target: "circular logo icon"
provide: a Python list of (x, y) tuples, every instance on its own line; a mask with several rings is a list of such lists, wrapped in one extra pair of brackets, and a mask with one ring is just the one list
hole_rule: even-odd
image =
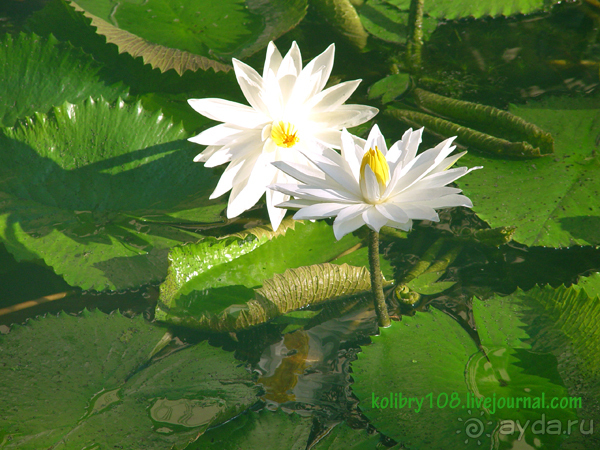
[[(482, 410), (479, 417), (469, 417), (468, 419), (458, 418), (458, 421), (462, 423), (462, 427), (456, 430), (456, 434), (459, 435), (464, 434), (465, 439), (463, 443), (468, 444), (470, 440), (476, 440), (477, 444), (481, 446), (482, 442), (481, 437), (485, 435), (486, 437), (491, 438), (491, 434), (486, 432), (486, 428), (494, 423), (488, 420), (487, 423), (483, 417), (484, 413)], [(471, 409), (467, 411), (471, 416)]]

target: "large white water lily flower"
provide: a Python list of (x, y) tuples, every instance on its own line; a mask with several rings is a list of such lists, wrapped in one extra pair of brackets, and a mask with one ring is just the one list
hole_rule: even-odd
[(302, 184), (276, 184), (269, 188), (296, 197), (277, 206), (288, 208), (301, 208), (294, 216), (295, 219), (319, 219), (336, 216), (333, 227), (337, 240), (364, 225), (377, 232), (385, 225), (408, 231), (414, 219), (440, 221), (436, 209), (459, 206), (472, 207), (472, 202), (457, 189), (446, 185), (480, 167), (469, 169), (462, 167), (447, 170), (466, 152), (449, 156), (456, 147), (451, 145), (454, 138), (447, 139), (435, 147), (416, 156), (423, 129), (406, 131), (401, 139), (388, 150), (379, 128), (374, 125), (364, 146), (356, 144), (356, 139), (345, 129), (342, 133), (342, 155), (330, 149), (324, 149), (321, 155), (316, 154), (306, 155), (317, 168), (284, 162), (273, 162), (275, 166)]
[[(306, 154), (320, 150), (318, 143), (339, 149), (341, 142), (341, 129), (361, 124), (374, 117), (378, 110), (368, 106), (343, 104), (357, 88), (360, 80), (345, 82), (323, 90), (332, 70), (334, 55), (333, 44), (303, 68), (300, 51), (295, 41), (287, 54), (283, 58), (272, 41), (268, 46), (265, 64), (262, 77), (249, 66), (233, 58), (233, 65), (238, 82), (250, 106), (221, 99), (189, 99), (189, 104), (198, 112), (207, 117), (224, 123), (208, 129), (188, 140), (208, 147), (193, 160), (205, 162), (205, 168), (229, 163), (211, 197), (216, 198), (231, 190), (226, 217), (233, 218), (255, 205), (265, 192), (268, 184), (293, 182), (291, 178), (270, 164), (275, 161), (306, 162), (299, 150)], [(268, 210), (273, 229), (277, 229), (286, 211), (274, 206), (290, 198), (286, 194), (269, 190), (266, 197)]]

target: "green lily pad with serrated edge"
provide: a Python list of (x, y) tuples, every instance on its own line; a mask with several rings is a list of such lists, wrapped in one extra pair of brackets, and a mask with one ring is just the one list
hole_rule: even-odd
[[(469, 17), (478, 18), (485, 16), (508, 16), (516, 14), (529, 14), (545, 10), (551, 5), (560, 2), (556, 0), (519, 0), (508, 2), (501, 0), (453, 0), (451, 1), (425, 1), (423, 6), (424, 14), (439, 19), (457, 19)], [(392, 5), (404, 11), (409, 11), (411, 0), (385, 0), (385, 3)]]
[(111, 0), (79, 0), (69, 2), (76, 10), (82, 10), (97, 28), (99, 34), (106, 36), (108, 42), (117, 45), (121, 51), (126, 51), (134, 56), (142, 56), (145, 62), (164, 71), (174, 69), (180, 74), (188, 70), (206, 69), (227, 70), (226, 66), (215, 60), (215, 56), (228, 60), (231, 56), (244, 57), (256, 52), (300, 22), (306, 13), (307, 0), (260, 2), (256, 0), (226, 0), (219, 2), (204, 0), (150, 0), (140, 4), (126, 2), (115, 6)]
[(24, 118), (36, 112), (48, 112), (52, 106), (58, 106), (67, 101), (73, 103), (82, 101), (92, 95), (96, 97), (102, 96), (109, 101), (115, 101), (118, 96), (127, 96), (127, 88), (121, 83), (109, 83), (101, 73), (102, 66), (89, 55), (67, 43), (58, 41), (51, 35), (45, 38), (32, 34), (21, 34), (14, 36), (6, 33), (0, 40), (0, 114), (0, 126), (13, 126), (17, 118)]
[(463, 193), (473, 201), (475, 213), (493, 227), (515, 225), (516, 229), (513, 239), (528, 246), (565, 247), (576, 245), (600, 245), (600, 187), (600, 161), (596, 155), (597, 124), (600, 119), (600, 109), (594, 100), (556, 98), (524, 106), (511, 106), (511, 112), (551, 133), (555, 141), (555, 153), (532, 161), (502, 160), (470, 152), (461, 159), (461, 164), (471, 167), (480, 165), (484, 168), (456, 181)]
[[(437, 311), (402, 318), (402, 322), (381, 331), (381, 336), (373, 338), (373, 345), (364, 347), (357, 361), (353, 363), (354, 391), (361, 401), (360, 407), (378, 430), (411, 448), (420, 449), (453, 448), (460, 445), (468, 449), (496, 443), (498, 449), (511, 448), (519, 439), (517, 420), (521, 426), (539, 421), (550, 424), (552, 432), (544, 434), (526, 430), (521, 440), (537, 447), (550, 449), (559, 448), (563, 440), (591, 449), (597, 447), (597, 439), (573, 429), (571, 437), (566, 431), (569, 421), (583, 422), (583, 431), (588, 430), (590, 420), (597, 419), (597, 400), (600, 389), (600, 378), (597, 367), (596, 330), (590, 334), (589, 322), (600, 315), (600, 306), (597, 298), (590, 298), (580, 287), (534, 288), (527, 292), (519, 291), (508, 297), (495, 297), (485, 302), (475, 299), (473, 305), (476, 326), (487, 357), (482, 353), (464, 330), (448, 316)], [(575, 403), (563, 408), (532, 408), (543, 397), (548, 403), (554, 398), (581, 397), (582, 409)], [(480, 426), (481, 433), (474, 439), (467, 437), (468, 424)], [(403, 399), (407, 400), (405, 407), (389, 408), (390, 404), (402, 406)], [(422, 401), (421, 407), (414, 399), (409, 406), (410, 397)], [(555, 433), (558, 422), (562, 427), (559, 433)]]
[(122, 101), (112, 105), (103, 100), (95, 101), (90, 100), (80, 105), (67, 104), (53, 109), (50, 115), (37, 114), (12, 129), (4, 129), (0, 137), (0, 237), (9, 251), (19, 260), (42, 259), (70, 284), (94, 290), (131, 288), (166, 277), (168, 249), (175, 245), (199, 240), (202, 235), (179, 228), (177, 224), (197, 224), (221, 222), (220, 212), (225, 206), (222, 202), (207, 200), (218, 180), (215, 172), (192, 162), (198, 147), (184, 140), (189, 136), (180, 125), (175, 125), (159, 113), (148, 113), (139, 104), (127, 106)]
[(24, 326), (15, 326), (8, 335), (0, 336), (0, 418), (0, 449), (52, 448), (56, 449), (89, 448), (166, 449), (183, 449), (207, 429), (240, 413), (255, 402), (257, 392), (249, 372), (234, 359), (233, 354), (210, 346), (205, 341), (149, 362), (150, 355), (167, 330), (147, 322), (140, 316), (130, 320), (119, 313), (84, 312), (80, 318), (64, 314), (33, 320)]

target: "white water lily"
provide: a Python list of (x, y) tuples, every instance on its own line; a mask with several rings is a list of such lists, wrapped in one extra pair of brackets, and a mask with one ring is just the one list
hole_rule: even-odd
[(323, 145), (339, 149), (341, 142), (341, 129), (361, 124), (374, 117), (378, 110), (368, 106), (343, 104), (357, 88), (360, 80), (345, 82), (323, 90), (332, 70), (334, 55), (334, 44), (330, 46), (303, 69), (300, 51), (295, 41), (287, 54), (283, 58), (272, 41), (268, 48), (262, 77), (251, 67), (233, 58), (234, 71), (243, 93), (251, 106), (220, 99), (189, 99), (189, 104), (200, 114), (223, 123), (208, 129), (188, 140), (208, 147), (193, 160), (205, 162), (205, 168), (229, 163), (210, 198), (216, 198), (231, 190), (227, 211), (227, 218), (235, 217), (255, 205), (265, 192), (268, 211), (273, 229), (277, 229), (285, 214), (285, 210), (276, 208), (276, 204), (289, 199), (286, 194), (265, 189), (269, 184), (293, 182), (288, 176), (271, 165), (273, 161), (306, 162), (302, 155), (320, 151)]
[(277, 184), (269, 187), (294, 198), (277, 206), (288, 208), (300, 208), (294, 219), (321, 219), (336, 216), (333, 227), (337, 240), (364, 225), (377, 232), (385, 225), (408, 231), (412, 226), (412, 220), (440, 221), (436, 209), (459, 206), (472, 207), (472, 202), (457, 189), (446, 185), (480, 167), (469, 169), (462, 167), (447, 170), (466, 152), (449, 156), (456, 147), (451, 145), (454, 138), (447, 139), (435, 147), (416, 156), (423, 129), (406, 131), (401, 139), (388, 150), (379, 128), (375, 125), (372, 129), (366, 142), (353, 136), (344, 129), (342, 133), (342, 155), (330, 149), (323, 149), (322, 154), (305, 154), (317, 168), (282, 162), (272, 164), (302, 184)]

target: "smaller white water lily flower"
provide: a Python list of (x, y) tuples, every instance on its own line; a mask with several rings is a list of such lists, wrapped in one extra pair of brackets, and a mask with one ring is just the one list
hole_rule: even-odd
[(274, 161), (304, 162), (304, 158), (300, 152), (307, 153), (320, 150), (319, 143), (338, 149), (341, 144), (341, 129), (359, 125), (373, 118), (379, 110), (369, 106), (344, 104), (357, 87), (361, 80), (349, 81), (324, 89), (332, 70), (334, 57), (334, 44), (330, 46), (303, 68), (300, 51), (295, 41), (287, 54), (283, 58), (272, 41), (268, 47), (262, 76), (249, 66), (235, 59), (233, 65), (238, 82), (250, 106), (214, 98), (188, 100), (191, 107), (204, 116), (223, 123), (208, 129), (188, 140), (208, 147), (193, 160), (205, 162), (205, 167), (214, 167), (222, 164), (229, 163), (210, 198), (216, 198), (231, 190), (227, 211), (227, 218), (236, 217), (256, 204), (265, 192), (268, 212), (273, 229), (277, 229), (286, 211), (276, 208), (276, 204), (289, 199), (287, 195), (265, 189), (269, 184), (293, 182), (290, 178), (269, 164)]
[(440, 221), (436, 209), (460, 206), (473, 207), (472, 202), (457, 189), (446, 185), (480, 167), (469, 169), (462, 167), (447, 170), (466, 152), (449, 156), (456, 147), (451, 145), (454, 138), (447, 139), (435, 147), (416, 156), (423, 129), (406, 131), (401, 139), (388, 150), (379, 128), (375, 125), (372, 129), (366, 142), (352, 135), (345, 129), (342, 133), (342, 155), (326, 147), (321, 154), (313, 153), (305, 155), (317, 168), (282, 162), (272, 164), (302, 184), (275, 184), (269, 188), (289, 195), (295, 198), (277, 205), (286, 208), (299, 208), (294, 219), (321, 219), (336, 216), (333, 227), (337, 240), (364, 225), (377, 232), (385, 225), (408, 231), (412, 226), (412, 220)]

